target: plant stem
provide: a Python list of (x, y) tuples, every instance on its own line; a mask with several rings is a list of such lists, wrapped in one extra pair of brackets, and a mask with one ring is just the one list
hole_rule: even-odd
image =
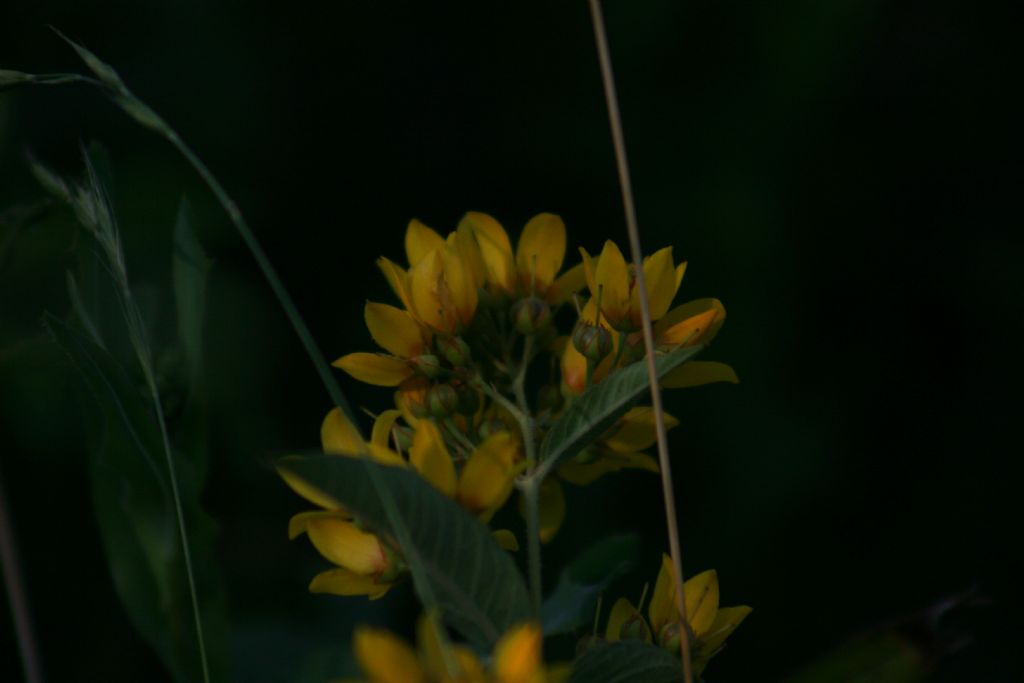
[(534, 475), (524, 479), (519, 487), (524, 499), (527, 529), (528, 571), (532, 611), (535, 619), (540, 620), (542, 596), (541, 545), (539, 511), (539, 491), (542, 480)]
[(673, 564), (676, 602), (682, 623), (680, 643), (685, 683), (691, 683), (693, 679), (687, 616), (684, 595), (681, 547), (667, 442), (667, 436), (656, 364), (651, 315), (644, 272), (638, 225), (630, 177), (623, 131), (609, 49), (600, 0), (589, 0), (590, 7), (607, 106), (627, 227), (634, 266), (642, 316), (642, 326), (655, 424), (671, 556)]

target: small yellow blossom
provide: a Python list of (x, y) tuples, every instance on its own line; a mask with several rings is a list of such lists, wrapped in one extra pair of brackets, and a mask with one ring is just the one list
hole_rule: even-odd
[[(353, 644), (354, 653), (367, 683), (560, 683), (568, 677), (569, 667), (545, 667), (542, 660), (542, 634), (536, 624), (523, 624), (509, 630), (499, 641), (495, 647), (490, 667), (486, 667), (468, 647), (444, 643), (431, 620), (424, 616), (418, 621), (416, 650), (386, 630), (366, 627), (356, 629)], [(455, 667), (454, 676), (449, 667)]]
[[(710, 659), (722, 649), (727, 638), (752, 611), (749, 606), (719, 607), (719, 586), (715, 570), (708, 570), (688, 579), (684, 584), (684, 601), (687, 618), (685, 626), (693, 659), (694, 670), (699, 675), (704, 671)], [(627, 599), (621, 597), (614, 605), (609, 618), (605, 635), (608, 641), (637, 638), (652, 642), (674, 653), (679, 653), (683, 626), (676, 602), (674, 571), (671, 559), (664, 554), (662, 564), (648, 610), (648, 622), (644, 621), (638, 609)]]
[[(602, 313), (612, 327), (619, 330), (632, 331), (641, 328), (642, 319), (640, 298), (633, 266), (627, 264), (617, 245), (609, 240), (605, 244), (600, 255), (596, 259), (580, 248), (586, 279), (592, 297), (600, 297)], [(685, 273), (686, 264), (674, 265), (671, 247), (666, 247), (643, 259), (643, 268), (652, 320), (658, 320), (667, 313)]]

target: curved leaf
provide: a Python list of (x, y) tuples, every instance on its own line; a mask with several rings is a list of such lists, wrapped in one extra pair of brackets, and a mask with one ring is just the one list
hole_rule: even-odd
[[(572, 403), (561, 418), (557, 420), (545, 436), (540, 446), (539, 460), (547, 470), (578, 453), (592, 443), (648, 391), (649, 385), (647, 366), (645, 362), (638, 362), (612, 373), (604, 381), (589, 388)], [(655, 359), (659, 379), (696, 355), (704, 347), (692, 346), (678, 349)]]
[(545, 602), (542, 609), (542, 620), (545, 636), (570, 632), (589, 620), (597, 597), (612, 581), (627, 572), (633, 565), (639, 546), (639, 537), (634, 534), (609, 537), (593, 545), (576, 558), (562, 573), (558, 585)]
[(683, 673), (679, 660), (663, 649), (640, 640), (625, 640), (599, 646), (583, 654), (575, 663), (568, 683), (676, 683), (683, 681)]
[(383, 466), (360, 458), (320, 454), (316, 456), (290, 456), (278, 462), (278, 468), (298, 477), (341, 503), (368, 527), (392, 545), (398, 547), (397, 534), (385, 504), (375, 492), (374, 480), (389, 490), (399, 520), (404, 526), (412, 547), (400, 548), (408, 564), (416, 563), (433, 591), (447, 621), (471, 641), (489, 649), (508, 628), (529, 618), (529, 598), (523, 579), (510, 556), (497, 544), (488, 528), (453, 501), (440, 493), (416, 473), (400, 468)]

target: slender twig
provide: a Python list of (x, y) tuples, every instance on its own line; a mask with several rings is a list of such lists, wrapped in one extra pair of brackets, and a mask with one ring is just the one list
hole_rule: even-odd
[(671, 555), (674, 571), (676, 602), (682, 622), (680, 643), (685, 683), (690, 683), (693, 679), (683, 582), (681, 547), (668, 449), (666, 428), (656, 365), (651, 316), (644, 273), (638, 225), (611, 60), (600, 0), (589, 0), (616, 159), (619, 180), (642, 314), (642, 326), (657, 438), (658, 451)]
[(25, 584), (20, 569), (20, 564), (12, 527), (9, 517), (2, 473), (0, 471), (0, 565), (2, 571), (24, 675), (26, 683), (42, 683), (43, 679), (42, 667), (37, 648)]

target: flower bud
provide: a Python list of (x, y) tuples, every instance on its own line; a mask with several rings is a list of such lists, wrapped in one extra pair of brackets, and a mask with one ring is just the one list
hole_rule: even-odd
[(385, 567), (377, 578), (382, 583), (390, 583), (396, 581), (401, 575), (407, 571), (407, 566), (401, 556), (399, 555), (386, 544), (380, 543), (381, 549), (385, 558)]
[(559, 387), (555, 385), (549, 384), (540, 388), (537, 395), (537, 405), (542, 410), (547, 410), (553, 413), (558, 411), (562, 407), (564, 400)]
[(511, 313), (516, 330), (523, 335), (532, 335), (547, 328), (551, 319), (551, 313), (549, 305), (538, 297), (528, 297), (518, 301), (513, 305)]
[(600, 455), (599, 451), (593, 447), (586, 447), (572, 458), (579, 464), (589, 464), (597, 460)]
[(647, 640), (649, 633), (648, 627), (641, 614), (634, 614), (620, 627), (620, 639), (625, 640), (633, 639), (640, 640)]
[(440, 374), (441, 368), (440, 360), (437, 356), (430, 354), (424, 354), (411, 359), (410, 362), (418, 372), (431, 379), (435, 378)]
[(427, 393), (429, 389), (429, 384), (426, 379), (420, 376), (415, 376), (401, 383), (396, 399), (400, 407), (404, 406), (414, 418), (421, 418), (429, 415), (429, 409), (427, 403)]
[(445, 359), (455, 367), (464, 367), (470, 365), (472, 361), (470, 346), (460, 337), (456, 336), (438, 337), (435, 343), (439, 352), (443, 355)]
[(576, 350), (589, 360), (595, 363), (599, 362), (611, 353), (613, 347), (611, 333), (604, 327), (581, 321), (576, 324), (572, 337), (572, 342)]
[(458, 408), (459, 402), (458, 396), (454, 388), (448, 384), (440, 383), (435, 385), (427, 392), (427, 404), (432, 415), (437, 418), (443, 418), (448, 417), (455, 413)]
[(659, 634), (658, 643), (664, 649), (674, 654), (679, 653), (681, 646), (681, 637), (682, 625), (678, 622), (674, 622), (664, 625)]

